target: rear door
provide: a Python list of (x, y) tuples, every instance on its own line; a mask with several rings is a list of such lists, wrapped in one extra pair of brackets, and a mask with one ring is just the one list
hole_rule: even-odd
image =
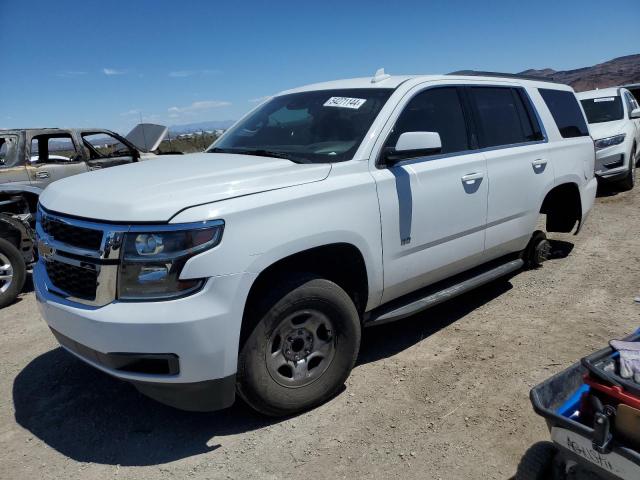
[(66, 177), (87, 171), (87, 166), (83, 159), (81, 152), (74, 137), (69, 133), (46, 133), (31, 137), (28, 148), (27, 157), (27, 169), (31, 183), (38, 188), (43, 189), (52, 182)]
[(478, 131), (479, 143), (487, 163), (489, 191), (485, 245), (486, 261), (524, 248), (529, 240), (536, 224), (542, 199), (547, 191), (554, 186), (554, 172), (548, 152), (546, 138), (525, 88), (513, 86), (488, 85), (467, 87)]
[(83, 132), (80, 134), (84, 147), (88, 153), (88, 160), (87, 162), (89, 170), (94, 170), (131, 163), (137, 160), (138, 156), (138, 152), (128, 145), (119, 138), (110, 132), (104, 131), (92, 131), (90, 132)]

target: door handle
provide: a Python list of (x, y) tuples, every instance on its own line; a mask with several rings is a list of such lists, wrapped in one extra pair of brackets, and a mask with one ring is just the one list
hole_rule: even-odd
[(35, 173), (36, 178), (42, 179), (46, 179), (50, 177), (49, 172), (45, 171), (39, 171)]
[(533, 166), (535, 169), (539, 169), (547, 165), (547, 160), (545, 159), (536, 159), (531, 162)]
[(478, 180), (482, 179), (484, 177), (484, 173), (482, 172), (474, 172), (476, 173), (472, 173), (464, 175), (461, 178), (464, 183), (469, 185), (473, 184)]

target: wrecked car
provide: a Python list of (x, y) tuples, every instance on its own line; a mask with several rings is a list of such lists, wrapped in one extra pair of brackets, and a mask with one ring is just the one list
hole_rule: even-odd
[(167, 132), (167, 127), (153, 124), (139, 124), (125, 137), (105, 129), (69, 129), (51, 128), (0, 130), (0, 308), (12, 302), (21, 291), (26, 277), (26, 270), (35, 261), (33, 228), (35, 211), (40, 193), (51, 183), (62, 178), (93, 170), (131, 163), (155, 157), (155, 153)]

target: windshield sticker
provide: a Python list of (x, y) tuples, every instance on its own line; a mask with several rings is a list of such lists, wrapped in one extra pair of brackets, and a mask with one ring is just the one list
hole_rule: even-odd
[(603, 98), (598, 98), (594, 99), (594, 102), (611, 102), (615, 101), (615, 97), (601, 97)]
[(347, 97), (330, 97), (322, 106), (333, 107), (345, 108), (354, 109), (359, 109), (366, 101), (366, 99), (353, 98)]

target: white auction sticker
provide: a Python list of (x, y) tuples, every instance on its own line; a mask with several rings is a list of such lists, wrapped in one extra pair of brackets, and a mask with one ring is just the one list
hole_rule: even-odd
[(347, 97), (330, 97), (324, 104), (324, 106), (354, 109), (359, 109), (366, 101), (366, 99), (353, 98)]
[(594, 99), (594, 102), (611, 102), (615, 101), (615, 97), (601, 97), (603, 98), (598, 98)]

